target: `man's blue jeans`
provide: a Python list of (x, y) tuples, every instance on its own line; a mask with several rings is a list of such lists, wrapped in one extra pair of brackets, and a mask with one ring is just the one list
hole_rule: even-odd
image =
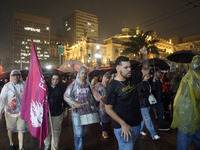
[(150, 111), (150, 107), (143, 107), (145, 108), (141, 108), (142, 118), (143, 116), (143, 121), (141, 123), (141, 128), (140, 132), (144, 131), (143, 130), (144, 124), (144, 122), (151, 135), (151, 137), (153, 137), (158, 134), (156, 132), (155, 130), (152, 122), (151, 119), (149, 112)]
[(86, 135), (88, 127), (87, 125), (81, 125), (80, 120), (80, 118), (78, 114), (76, 114), (72, 113), (72, 121), (73, 125), (74, 139), (75, 150), (82, 150), (84, 146), (85, 140)]
[(133, 150), (134, 144), (136, 140), (139, 135), (140, 131), (140, 125), (136, 126), (132, 126), (132, 130), (130, 131), (132, 136), (132, 138), (129, 137), (129, 141), (127, 142), (128, 141), (124, 140), (124, 138), (125, 137), (121, 136), (121, 132), (122, 132), (121, 128), (117, 129), (114, 129), (114, 133), (116, 137), (118, 142), (119, 150)]
[(186, 134), (182, 132), (179, 130), (178, 129), (177, 142), (177, 150), (188, 150), (189, 146), (193, 140), (194, 143), (196, 148), (196, 150), (200, 150), (200, 128), (193, 134)]

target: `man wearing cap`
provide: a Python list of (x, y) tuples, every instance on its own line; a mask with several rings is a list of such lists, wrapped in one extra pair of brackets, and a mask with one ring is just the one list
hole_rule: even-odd
[(12, 137), (12, 132), (18, 132), (19, 148), (19, 150), (23, 150), (23, 132), (25, 132), (25, 121), (20, 118), (21, 108), (23, 94), (25, 85), (23, 81), (22, 82), (21, 74), (19, 70), (13, 70), (10, 75), (10, 81), (6, 84), (4, 86), (1, 92), (0, 99), (0, 120), (4, 109), (5, 111), (5, 116), (8, 133), (9, 140), (10, 144), (9, 150), (14, 150), (15, 148)]

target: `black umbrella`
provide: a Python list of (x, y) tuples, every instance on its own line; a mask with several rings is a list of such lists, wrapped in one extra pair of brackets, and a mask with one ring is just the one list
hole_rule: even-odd
[(158, 67), (162, 70), (166, 70), (171, 68), (170, 67), (168, 63), (164, 60), (157, 58), (151, 58), (153, 59), (149, 59), (150, 66)]
[(196, 54), (197, 56), (197, 53), (195, 53), (190, 50), (180, 50), (182, 51), (177, 51), (173, 53), (168, 56), (167, 57), (168, 60), (179, 63), (191, 63), (192, 59)]
[(136, 69), (140, 64), (141, 63), (135, 60), (130, 60), (132, 70)]
[(92, 79), (96, 76), (100, 76), (99, 75), (104, 73), (104, 70), (93, 70), (93, 71), (89, 73), (89, 78)]

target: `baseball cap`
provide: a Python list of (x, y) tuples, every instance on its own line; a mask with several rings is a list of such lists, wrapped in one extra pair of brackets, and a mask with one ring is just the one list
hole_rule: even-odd
[(16, 70), (12, 70), (10, 75), (12, 76), (15, 75), (21, 75), (21, 72), (20, 71), (15, 69)]

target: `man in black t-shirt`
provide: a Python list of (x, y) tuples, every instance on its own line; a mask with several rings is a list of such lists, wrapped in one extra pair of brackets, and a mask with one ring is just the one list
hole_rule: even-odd
[(138, 136), (140, 132), (140, 124), (142, 120), (139, 101), (137, 88), (137, 84), (142, 81), (142, 76), (143, 76), (149, 73), (149, 66), (147, 58), (147, 52), (145, 48), (144, 48), (139, 51), (143, 54), (143, 67), (142, 71), (139, 71), (131, 73), (131, 66), (130, 62), (128, 58), (123, 56), (118, 57), (115, 63), (116, 63), (117, 76), (112, 80), (107, 89), (106, 104), (105, 106), (106, 112), (114, 121), (114, 132), (117, 139), (118, 140), (119, 150), (133, 150), (134, 143)]

